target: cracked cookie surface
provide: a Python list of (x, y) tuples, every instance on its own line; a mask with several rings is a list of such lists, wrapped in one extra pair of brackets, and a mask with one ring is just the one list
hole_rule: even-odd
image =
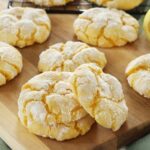
[(45, 6), (51, 7), (54, 6), (61, 6), (65, 5), (69, 2), (72, 2), (74, 0), (26, 0), (29, 2), (35, 3), (36, 5)]
[(85, 11), (80, 15), (78, 17), (75, 21), (73, 27), (74, 25), (74, 31), (78, 39), (86, 43), (96, 46), (106, 48), (108, 48), (116, 46), (122, 46), (128, 43), (128, 42), (132, 42), (136, 40), (138, 38), (139, 24), (137, 20), (130, 15), (123, 11), (114, 9), (102, 8), (93, 8)]
[(99, 67), (95, 64), (83, 64), (75, 70), (71, 79), (72, 84), (74, 92), (80, 103), (83, 107), (96, 121), (98, 123), (104, 127), (109, 128), (110, 128), (114, 131), (118, 130), (125, 121), (126, 121), (128, 113), (128, 109), (126, 105), (126, 103), (124, 99), (124, 96), (120, 82), (114, 77), (113, 76), (109, 74), (103, 73), (100, 67)]
[(0, 42), (0, 86), (6, 84), (7, 81), (12, 80), (16, 75), (17, 77), (17, 74), (21, 72), (23, 65), (22, 61), (22, 57), (20, 53), (17, 49), (6, 43), (2, 42)]
[(128, 82), (130, 86), (131, 87), (137, 92), (141, 95), (142, 95), (147, 98), (150, 98), (150, 54), (147, 54), (140, 56), (137, 58), (131, 61), (128, 65), (125, 72), (127, 77)]
[(28, 7), (24, 8), (19, 7), (15, 7), (13, 8), (7, 9), (0, 12), (0, 41), (2, 41), (21, 48), (31, 45), (35, 43), (43, 43), (48, 37), (51, 31), (51, 24), (49, 19), (45, 11), (41, 9), (29, 8)]
[(72, 93), (72, 88), (69, 80), (72, 75), (72, 72), (58, 72), (48, 71), (50, 72), (45, 72), (32, 78), (28, 82), (23, 85), (18, 101), (18, 106), (19, 110), (18, 114), (21, 122), (31, 132), (44, 137), (49, 137), (56, 140), (61, 141), (71, 139), (76, 137), (80, 135), (84, 135), (87, 131), (88, 132), (94, 122), (94, 120), (87, 113), (79, 103), (76, 98), (73, 92)]
[(39, 59), (38, 68), (40, 72), (49, 71), (69, 71), (71, 72), (75, 70), (75, 68), (76, 68), (82, 64), (89, 63), (95, 63), (101, 67), (103, 69), (106, 64), (106, 59), (104, 53), (93, 47), (91, 47), (84, 43), (80, 42), (75, 42), (69, 41), (65, 43), (58, 43), (51, 46), (47, 50), (42, 52), (40, 55)]
[(91, 2), (96, 3), (94, 4), (100, 5), (111, 8), (123, 9), (124, 10), (129, 10), (134, 8), (141, 4), (144, 0), (88, 0)]

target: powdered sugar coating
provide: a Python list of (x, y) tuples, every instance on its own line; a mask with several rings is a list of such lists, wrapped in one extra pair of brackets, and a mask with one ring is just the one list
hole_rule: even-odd
[(141, 4), (144, 0), (89, 0), (89, 1), (97, 4), (98, 5), (107, 6), (105, 7), (114, 8), (126, 10), (129, 10), (134, 8)]
[(74, 31), (78, 39), (84, 42), (95, 46), (107, 48), (117, 46), (122, 46), (128, 43), (128, 42), (132, 42), (136, 40), (138, 36), (139, 24), (137, 20), (128, 14), (126, 12), (114, 9), (100, 8), (94, 8), (87, 10), (80, 15), (78, 17), (75, 21), (74, 24)]
[(61, 141), (77, 137), (77, 136), (82, 135), (89, 131), (94, 121), (86, 112), (78, 102), (72, 90), (71, 85), (69, 79), (73, 74), (69, 72), (45, 72), (41, 74), (34, 77), (26, 83), (23, 87), (19, 97), (18, 104), (19, 111), (18, 113), (20, 120), (24, 126), (28, 128), (30, 132), (31, 132), (44, 137), (49, 137), (56, 140)]
[(126, 74), (129, 85), (136, 91), (141, 95), (142, 95), (147, 98), (150, 98), (150, 85), (149, 87), (150, 83), (150, 54), (147, 54), (140, 56), (133, 60), (129, 63), (126, 69)]
[(29, 2), (35, 3), (36, 5), (45, 6), (51, 7), (56, 6), (61, 6), (65, 5), (69, 2), (72, 2), (74, 0), (26, 0)]
[(22, 56), (18, 50), (12, 46), (6, 43), (2, 42), (0, 42), (0, 86), (6, 84), (6, 82), (14, 78), (17, 74), (21, 72), (22, 68), (23, 67)]
[(49, 19), (45, 11), (41, 9), (30, 8), (26, 7), (26, 8), (19, 7), (15, 7), (13, 8), (7, 9), (0, 12), (0, 41), (3, 41), (15, 46), (22, 48), (26, 46), (33, 45), (31, 44), (38, 43), (43, 43), (48, 37), (51, 31), (51, 24)]
[(42, 52), (39, 57), (40, 57), (38, 65), (38, 68), (40, 72), (49, 71), (73, 71), (79, 66), (82, 64), (89, 63), (95, 63), (101, 67), (103, 69), (106, 64), (106, 59), (104, 53), (101, 52), (97, 49), (93, 47), (91, 47), (84, 43), (80, 42), (77, 42), (69, 41), (65, 43), (58, 43), (51, 46), (47, 50)]
[(126, 121), (128, 113), (128, 109), (126, 105), (126, 103), (124, 99), (124, 96), (120, 82), (114, 77), (112, 75), (104, 73), (103, 72), (97, 65), (93, 64), (83, 64), (75, 70), (74, 74), (72, 78), (72, 83), (74, 91), (76, 94), (80, 103), (83, 107), (98, 123), (104, 127), (109, 128), (110, 128), (114, 131), (118, 130), (125, 121)]

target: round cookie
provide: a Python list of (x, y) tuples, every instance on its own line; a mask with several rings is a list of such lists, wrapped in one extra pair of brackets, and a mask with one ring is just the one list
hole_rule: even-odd
[(146, 54), (144, 55), (143, 55), (131, 61), (128, 65), (125, 72), (126, 74), (129, 85), (137, 92), (141, 95), (142, 95), (147, 98), (150, 98), (150, 54)]
[(83, 64), (75, 70), (74, 74), (71, 80), (74, 92), (76, 95), (80, 103), (87, 112), (94, 118), (95, 118), (96, 122), (103, 126), (103, 127), (110, 128), (114, 131), (118, 130), (125, 121), (126, 121), (128, 113), (128, 109), (126, 105), (126, 103), (124, 99), (124, 96), (120, 82), (114, 77), (113, 76), (109, 74), (103, 73), (100, 67), (99, 67), (95, 64)]
[(61, 6), (65, 5), (69, 2), (72, 2), (74, 0), (26, 0), (29, 2), (35, 3), (37, 5), (49, 7), (56, 6)]
[(50, 48), (45, 51), (43, 51), (40, 55), (39, 63), (38, 64), (38, 68), (40, 72), (49, 71), (66, 71), (71, 72), (75, 70), (75, 68), (76, 68), (82, 64), (87, 63), (95, 63), (99, 65), (103, 69), (106, 64), (106, 59), (104, 53), (101, 52), (97, 49), (93, 47), (89, 47), (87, 44), (80, 42), (75, 42), (69, 41), (65, 43), (58, 43), (49, 47)]
[(27, 8), (19, 7), (15, 7), (13, 8), (7, 9), (0, 12), (0, 41), (6, 42), (10, 44), (21, 48), (31, 45), (35, 43), (42, 43), (47, 40), (51, 30), (51, 24), (49, 19), (46, 13), (43, 9)]
[(38, 135), (45, 137), (49, 137), (56, 140), (61, 141), (71, 139), (84, 134), (89, 131), (94, 121), (87, 113), (78, 102), (72, 90), (71, 85), (69, 80), (72, 75), (72, 72), (56, 72), (48, 71), (50, 72), (45, 72), (41, 74), (34, 77), (25, 84), (23, 86), (19, 97), (18, 104), (19, 110), (18, 114), (21, 122), (31, 132)]
[(16, 76), (17, 76), (17, 74), (21, 72), (23, 66), (22, 57), (19, 51), (15, 48), (11, 46), (10, 45), (3, 42), (0, 42), (0, 86), (6, 84), (6, 82), (12, 79)]
[(125, 10), (129, 10), (134, 8), (141, 4), (144, 0), (89, 0), (89, 1), (101, 6), (101, 5), (106, 7), (113, 8), (121, 9)]
[(128, 43), (128, 42), (132, 42), (136, 40), (138, 36), (139, 24), (137, 20), (130, 15), (123, 11), (114, 9), (102, 8), (92, 8), (90, 9), (85, 11), (80, 15), (78, 17), (75, 21), (74, 24), (74, 31), (78, 39), (86, 43), (96, 46), (106, 48), (108, 48), (116, 46), (122, 46)]

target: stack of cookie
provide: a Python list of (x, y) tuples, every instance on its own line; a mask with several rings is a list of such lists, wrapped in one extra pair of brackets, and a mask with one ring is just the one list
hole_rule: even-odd
[(102, 71), (106, 64), (106, 59), (104, 54), (97, 49), (86, 44), (81, 42), (75, 42), (69, 41), (65, 43), (58, 43), (49, 47), (46, 51), (44, 51), (40, 54), (40, 58), (38, 66), (39, 71), (43, 73), (34, 77), (25, 84), (22, 88), (19, 98), (18, 102), (19, 110), (19, 117), (23, 125), (29, 129), (29, 131), (42, 136), (56, 139), (60, 141), (70, 139), (86, 133), (91, 127), (95, 119), (97, 123), (98, 123), (104, 127), (112, 129), (114, 131), (118, 130), (121, 126), (126, 120), (128, 112), (121, 85), (117, 79), (111, 75), (107, 74)]
[[(75, 34), (81, 42), (77, 42), (69, 41), (65, 43), (57, 43), (51, 46), (40, 54), (39, 58), (38, 69), (41, 74), (35, 76), (22, 86), (21, 92), (18, 101), (18, 113), (21, 123), (33, 133), (45, 137), (49, 137), (61, 141), (71, 139), (84, 134), (89, 131), (92, 125), (95, 121), (102, 126), (117, 131), (127, 119), (128, 112), (128, 108), (125, 101), (121, 83), (112, 75), (104, 73), (103, 70), (107, 62), (105, 54), (94, 47), (90, 47), (88, 44), (99, 47), (105, 48), (109, 48), (117, 46), (121, 46), (134, 41), (138, 38), (139, 24), (137, 20), (125, 12), (124, 11), (110, 8), (93, 8), (88, 10), (87, 10), (77, 17), (73, 25)], [(49, 37), (51, 30), (51, 23), (49, 18), (44, 10), (31, 8), (23, 8), (15, 7), (0, 12), (0, 42), (0, 69), (0, 85), (4, 84), (9, 80), (13, 79), (17, 74), (21, 72), (22, 66), (22, 57), (20, 53), (14, 46), (21, 48), (38, 43), (42, 44)], [(143, 82), (150, 82), (149, 77), (150, 58), (149, 54), (141, 57), (135, 60), (128, 65), (126, 72), (129, 84), (138, 92), (146, 97), (150, 97), (149, 91), (150, 87), (144, 86)], [(107, 0), (91, 1), (101, 5), (121, 9), (130, 9), (140, 4), (142, 0), (133, 1), (113, 0)], [(56, 5), (63, 5), (72, 0), (64, 0), (56, 1), (48, 0), (40, 1), (28, 0), (39, 5), (53, 6)], [(136, 86), (141, 82), (143, 83), (142, 87)]]

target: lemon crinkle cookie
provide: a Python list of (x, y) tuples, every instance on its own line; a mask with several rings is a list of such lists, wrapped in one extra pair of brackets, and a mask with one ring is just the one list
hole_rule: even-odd
[(12, 8), (4, 10), (0, 12), (0, 41), (3, 41), (15, 46), (22, 48), (26, 46), (33, 45), (31, 44), (38, 43), (43, 43), (48, 37), (51, 31), (51, 24), (49, 18), (44, 10), (40, 9), (31, 8), (25, 7), (27, 8), (16, 7), (14, 8)]
[(114, 8), (126, 10), (129, 10), (134, 8), (141, 4), (144, 0), (89, 0), (89, 1), (97, 4), (98, 5), (107, 6), (105, 7)]
[(71, 85), (69, 80), (72, 75), (72, 72), (55, 72), (49, 71), (36, 76), (23, 85), (19, 98), (18, 103), (19, 110), (18, 114), (21, 121), (24, 126), (29, 129), (29, 131), (38, 135), (45, 137), (49, 137), (56, 140), (61, 141), (77, 137), (77, 136), (85, 134), (91, 127), (94, 121), (86, 112), (78, 102), (72, 90)]
[(74, 92), (78, 98), (78, 100), (83, 107), (96, 121), (97, 122), (104, 127), (109, 128), (110, 128), (114, 131), (118, 130), (125, 121), (126, 121), (128, 113), (128, 109), (126, 105), (126, 103), (124, 99), (124, 96), (120, 82), (114, 77), (113, 76), (109, 74), (103, 73), (100, 67), (99, 67), (95, 64), (83, 64), (75, 70), (74, 75), (73, 75), (71, 80)]
[(0, 86), (6, 84), (7, 81), (13, 79), (17, 74), (21, 72), (23, 65), (22, 61), (22, 57), (20, 53), (17, 49), (6, 43), (2, 42), (0, 42)]
[(95, 63), (99, 65), (103, 69), (106, 64), (106, 59), (104, 53), (93, 47), (91, 47), (84, 43), (80, 42), (75, 42), (69, 41), (65, 43), (58, 43), (51, 46), (45, 51), (43, 51), (40, 55), (38, 66), (40, 72), (49, 71), (56, 71), (54, 70), (61, 71), (74, 71), (75, 69), (76, 68), (82, 64), (87, 63)]
[(129, 85), (137, 92), (141, 95), (142, 95), (147, 98), (150, 98), (150, 54), (147, 54), (140, 56), (137, 58), (131, 61), (128, 65), (126, 69), (126, 74)]
[(80, 15), (78, 17), (75, 21), (74, 24), (74, 31), (78, 39), (86, 43), (96, 46), (106, 48), (108, 48), (116, 46), (122, 46), (128, 43), (128, 42), (132, 42), (136, 40), (138, 38), (139, 24), (137, 20), (130, 15), (123, 11), (114, 9), (102, 8), (92, 8), (88, 10), (87, 10)]
[(65, 5), (69, 2), (72, 2), (74, 0), (26, 0), (29, 2), (35, 3), (36, 5), (45, 6), (51, 7), (54, 6), (60, 6)]

